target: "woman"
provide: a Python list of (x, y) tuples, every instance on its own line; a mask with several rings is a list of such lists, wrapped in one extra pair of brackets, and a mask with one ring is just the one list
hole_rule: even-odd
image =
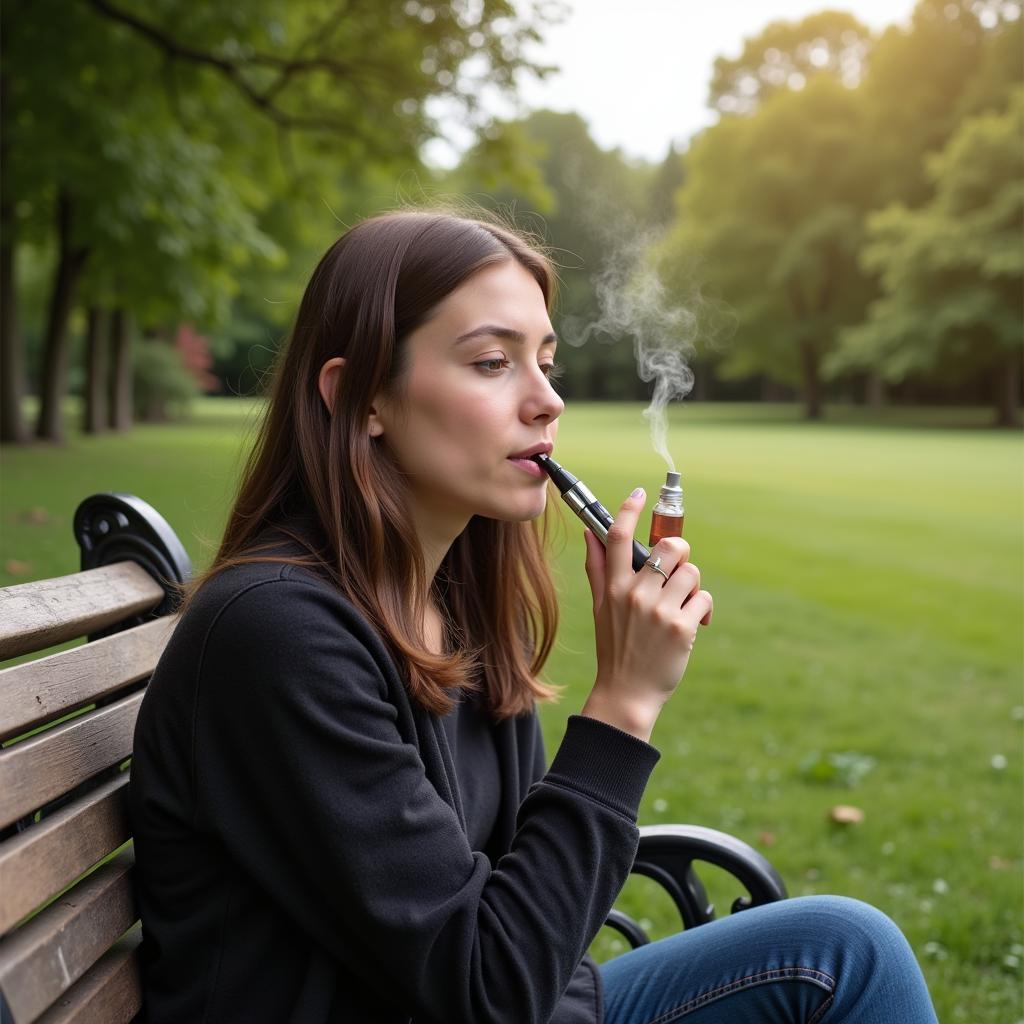
[(631, 570), (629, 544), (645, 499), (639, 488), (622, 504), (607, 550), (588, 533), (586, 569), (594, 596), (598, 678), (546, 771), (535, 705), (555, 692), (536, 679), (554, 640), (556, 605), (542, 550), (547, 478), (529, 456), (552, 448), (563, 403), (551, 386), (556, 342), (548, 315), (554, 280), (546, 259), (516, 234), (491, 224), (440, 213), (404, 212), (366, 220), (337, 240), (314, 271), (277, 373), (268, 412), (213, 565), (191, 590), (181, 619), (147, 690), (137, 727), (132, 782), (147, 1014), (150, 1021), (431, 1022), (645, 1022), (651, 1020), (934, 1020), (904, 939), (882, 915), (851, 901), (795, 900), (653, 944), (599, 967), (585, 954), (628, 874), (637, 844), (636, 810), (659, 753), (648, 743), (657, 715), (683, 675), (698, 627), (711, 620), (712, 602), (682, 540), (660, 543), (662, 573)]

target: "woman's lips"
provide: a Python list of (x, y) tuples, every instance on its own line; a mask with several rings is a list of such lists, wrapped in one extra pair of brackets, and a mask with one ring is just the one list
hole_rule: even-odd
[(531, 458), (510, 458), (508, 460), (519, 467), (524, 471), (537, 478), (546, 478), (547, 474), (541, 466)]

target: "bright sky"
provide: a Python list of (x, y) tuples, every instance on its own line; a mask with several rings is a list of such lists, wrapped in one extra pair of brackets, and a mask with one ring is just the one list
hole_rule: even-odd
[[(544, 45), (533, 54), (535, 60), (562, 68), (541, 84), (531, 76), (520, 91), (527, 107), (579, 112), (588, 121), (592, 135), (603, 148), (620, 147), (626, 154), (654, 161), (664, 159), (671, 141), (682, 142), (715, 119), (705, 103), (715, 57), (740, 55), (744, 38), (757, 34), (771, 20), (795, 20), (824, 9), (847, 10), (876, 31), (892, 23), (908, 24), (915, 0), (713, 0), (709, 3), (694, 0), (568, 0), (572, 10), (563, 24), (545, 29)], [(430, 159), (450, 165), (453, 155), (438, 144), (428, 151)]]

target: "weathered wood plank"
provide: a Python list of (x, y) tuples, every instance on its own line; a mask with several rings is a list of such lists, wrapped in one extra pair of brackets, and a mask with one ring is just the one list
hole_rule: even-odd
[(17, 735), (108, 695), (151, 674), (177, 621), (176, 616), (166, 616), (100, 640), (0, 671), (0, 741)]
[(9, 930), (24, 917), (71, 883), (93, 865), (125, 843), (130, 837), (127, 797), (128, 775), (127, 771), (0, 845), (0, 934)]
[(0, 828), (8, 825), (66, 792), (106, 768), (128, 758), (131, 752), (134, 726), (143, 693), (137, 692), (122, 700), (78, 717), (35, 736), (0, 750)]
[(90, 971), (67, 992), (35, 1024), (129, 1024), (141, 1008), (142, 995), (138, 948), (141, 937), (141, 928), (136, 927), (99, 960)]
[(0, 590), (0, 660), (39, 650), (102, 629), (155, 606), (164, 598), (163, 588), (136, 562), (121, 562), (109, 566), (46, 580), (20, 584)]
[(137, 920), (131, 884), (132, 853), (127, 851), (100, 868), (13, 934), (0, 941), (0, 985), (15, 1021), (33, 1021), (67, 991)]

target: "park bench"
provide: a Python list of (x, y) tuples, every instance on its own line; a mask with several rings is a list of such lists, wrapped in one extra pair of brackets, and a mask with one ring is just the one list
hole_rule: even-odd
[[(141, 935), (131, 877), (133, 860), (127, 794), (133, 728), (144, 689), (174, 625), (175, 585), (187, 579), (192, 569), (184, 548), (166, 521), (146, 502), (126, 494), (95, 494), (77, 508), (73, 529), (81, 551), (81, 573), (0, 589), (0, 662), (23, 657), (83, 636), (90, 642), (0, 670), (0, 949), (0, 1024), (113, 1023), (131, 1021), (142, 1003), (137, 950)], [(664, 825), (641, 828), (640, 848), (633, 870), (656, 880), (668, 891), (686, 928), (698, 926), (715, 916), (692, 862), (701, 860), (724, 868), (744, 886), (733, 911), (785, 897), (784, 884), (769, 863), (754, 849), (723, 833), (697, 827)], [(607, 922), (635, 947), (650, 941), (637, 922), (614, 909)]]

